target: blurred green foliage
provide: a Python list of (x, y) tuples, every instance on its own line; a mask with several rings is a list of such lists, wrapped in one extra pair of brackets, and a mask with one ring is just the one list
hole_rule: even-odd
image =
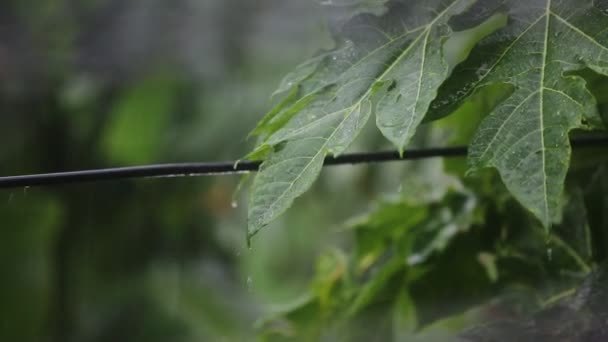
[[(313, 52), (307, 45), (292, 41), (293, 37), (307, 37), (313, 46), (324, 39), (317, 27), (316, 5), (276, 2), (252, 5), (242, 1), (52, 1), (37, 2), (7, 1), (0, 6), (0, 129), (3, 142), (0, 152), (0, 174), (10, 175), (165, 162), (237, 159), (252, 145), (243, 138), (269, 103), (267, 95), (298, 57)], [(0, 289), (2, 299), (0, 341), (160, 341), (249, 340), (254, 338), (253, 322), (270, 310), (270, 306), (299, 293), (310, 278), (314, 257), (321, 248), (307, 224), (296, 215), (286, 219), (295, 234), (270, 236), (250, 251), (245, 246), (243, 207), (233, 208), (232, 202), (242, 204), (241, 194), (233, 200), (237, 177), (125, 181), (0, 191), (0, 212), (3, 230), (0, 248), (3, 280)], [(311, 201), (310, 209), (318, 212), (319, 237), (332, 219), (327, 210)], [(300, 24), (273, 19), (269, 24), (265, 18), (289, 17), (301, 12)], [(221, 20), (242, 25), (243, 34)], [(289, 50), (277, 60), (276, 51)], [(287, 272), (302, 267), (302, 272)], [(272, 42), (261, 47), (260, 41)]]
[(174, 93), (176, 86), (161, 76), (141, 81), (125, 93), (117, 102), (112, 110), (102, 142), (104, 152), (109, 160), (118, 164), (131, 163), (145, 164), (158, 160), (159, 155), (163, 155), (163, 146), (162, 134), (165, 127), (169, 126), (176, 97)]

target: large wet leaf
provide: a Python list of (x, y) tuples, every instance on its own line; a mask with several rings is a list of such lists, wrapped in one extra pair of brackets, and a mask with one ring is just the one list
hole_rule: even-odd
[(425, 115), (438, 87), (443, 83), (449, 71), (443, 56), (442, 44), (451, 33), (448, 21), (451, 17), (468, 9), (475, 0), (436, 0), (432, 1), (393, 1), (388, 4), (387, 14), (381, 17), (366, 14), (355, 17), (347, 23), (337, 35), (342, 39), (337, 50), (319, 56), (298, 68), (281, 83), (278, 93), (286, 94), (282, 102), (264, 118), (254, 132), (262, 136), (263, 142), (253, 156), (268, 156), (254, 182), (249, 211), (249, 234), (253, 235), (287, 209), (295, 199), (307, 190), (318, 176), (325, 156), (342, 154), (356, 137), (373, 113), (377, 113), (377, 123), (384, 135), (402, 150), (411, 138)]
[(509, 24), (483, 41), (473, 50), (469, 59), (458, 67), (450, 79), (442, 88), (440, 95), (433, 105), (434, 116), (441, 116), (447, 114), (464, 103), (470, 96), (488, 86), (505, 85), (512, 91), (507, 99), (500, 103), (482, 123), (471, 144), (469, 160), (473, 170), (486, 167), (497, 168), (510, 192), (547, 227), (561, 218), (563, 184), (569, 165), (571, 150), (569, 142), (569, 131), (579, 128), (593, 128), (601, 125), (595, 99), (586, 87), (585, 80), (571, 72), (586, 68), (608, 76), (608, 3), (604, 1), (580, 0), (511, 0), (504, 3), (509, 15)]

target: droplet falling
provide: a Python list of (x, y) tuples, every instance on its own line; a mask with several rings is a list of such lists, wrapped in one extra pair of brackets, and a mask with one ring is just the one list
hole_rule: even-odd
[(248, 276), (247, 279), (246, 283), (248, 291), (252, 292), (252, 287), (253, 281), (251, 276)]

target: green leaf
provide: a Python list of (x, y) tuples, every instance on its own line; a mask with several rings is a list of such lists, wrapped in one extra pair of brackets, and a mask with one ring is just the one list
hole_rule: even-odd
[(434, 210), (426, 221), (418, 225), (412, 229), (412, 243), (411, 250), (407, 259), (409, 266), (422, 264), (427, 261), (436, 253), (440, 253), (450, 246), (453, 240), (470, 229), (475, 219), (474, 214), (477, 207), (477, 201), (475, 197), (464, 193), (461, 194), (457, 193), (446, 196), (442, 202), (443, 206)]
[(393, 341), (400, 341), (411, 340), (416, 329), (417, 325), (417, 316), (415, 307), (409, 291), (405, 287), (400, 290), (397, 298), (394, 303), (393, 314)]
[(114, 162), (129, 164), (138, 163), (149, 163), (154, 161), (163, 148), (162, 134), (171, 121), (171, 115), (175, 105), (176, 90), (178, 83), (174, 80), (162, 74), (142, 81), (126, 92), (119, 100), (112, 110), (105, 130), (105, 134), (101, 143), (101, 147), (107, 158)]
[(608, 75), (608, 15), (606, 2), (587, 0), (537, 0), (527, 1), (511, 0), (505, 2), (509, 17), (509, 25), (484, 40), (473, 50), (469, 59), (456, 68), (451, 78), (442, 88), (433, 106), (434, 111), (447, 113), (459, 107), (471, 96), (489, 86), (502, 84), (512, 86), (512, 92), (482, 123), (471, 144), (469, 160), (472, 170), (488, 167), (497, 168), (510, 192), (547, 227), (561, 219), (562, 194), (571, 154), (569, 134), (572, 129), (601, 127), (595, 99), (587, 88), (584, 79), (571, 73), (587, 68), (604, 75)]
[(364, 308), (369, 305), (380, 296), (387, 295), (386, 288), (391, 280), (398, 276), (399, 273), (405, 269), (406, 261), (398, 257), (392, 258), (383, 265), (371, 276), (371, 280), (365, 284), (357, 295), (353, 300), (348, 312), (348, 316), (353, 316), (360, 312)]
[[(448, 22), (451, 17), (468, 9), (474, 0), (437, 0), (433, 1), (393, 1), (388, 4), (388, 13), (382, 17), (366, 14), (355, 17), (341, 30), (343, 40), (336, 51), (320, 55), (313, 63), (304, 65), (289, 77), (287, 83), (299, 88), (270, 113), (256, 131), (268, 133), (259, 149), (275, 148), (263, 165), (253, 185), (249, 214), (249, 236), (253, 235), (285, 211), (297, 197), (305, 192), (319, 175), (326, 154), (338, 155), (344, 152), (357, 136), (373, 112), (377, 113), (377, 123), (384, 135), (402, 150), (409, 141), (423, 118), (438, 88), (448, 75), (449, 69), (443, 57), (442, 44), (451, 33)], [(281, 91), (289, 91), (283, 85)]]

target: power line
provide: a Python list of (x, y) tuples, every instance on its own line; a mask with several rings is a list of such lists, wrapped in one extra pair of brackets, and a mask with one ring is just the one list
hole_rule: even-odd
[[(53, 173), (0, 177), (0, 188), (11, 188), (43, 186), (118, 180), (142, 178), (179, 177), (215, 175), (226, 175), (253, 172), (258, 171), (262, 161), (229, 161), (231, 162), (187, 163), (162, 164), (100, 169)], [(350, 164), (350, 165), (421, 159), (437, 157), (453, 158), (467, 156), (467, 146), (451, 147), (429, 148), (407, 150), (402, 157), (396, 151), (387, 151), (368, 153), (356, 153), (346, 154), (336, 157), (327, 157), (324, 162), (325, 166)], [(587, 135), (573, 138), (571, 142), (574, 148), (582, 148), (608, 146), (608, 135)]]

